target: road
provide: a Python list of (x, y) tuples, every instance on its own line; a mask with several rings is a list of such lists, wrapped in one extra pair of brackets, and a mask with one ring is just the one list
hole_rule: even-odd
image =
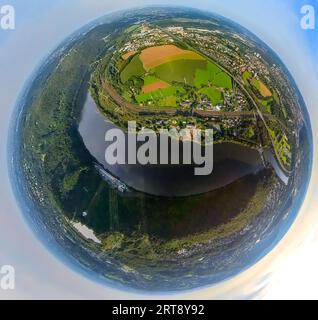
[[(281, 168), (285, 173), (289, 174), (292, 172), (286, 168), (279, 155), (275, 147), (275, 143), (270, 133), (269, 129), (270, 129), (265, 119), (269, 117), (264, 113), (262, 113), (258, 106), (259, 105), (255, 102), (255, 98), (252, 95), (246, 88), (243, 83), (242, 80), (235, 77), (225, 68), (218, 63), (218, 62), (214, 60), (209, 56), (197, 49), (192, 47), (192, 46), (187, 43), (187, 48), (203, 56), (208, 60), (212, 62), (217, 65), (217, 66), (231, 77), (246, 95), (250, 100), (255, 108), (259, 116), (263, 122), (268, 132), (272, 145), (274, 151), (277, 159)], [(157, 26), (159, 28), (164, 32), (174, 39), (180, 41), (183, 39), (180, 39), (170, 32), (166, 31), (161, 28)], [(273, 119), (279, 123), (283, 129), (287, 131), (287, 130), (286, 126), (280, 120), (275, 117), (271, 115)]]
[[(193, 115), (202, 118), (230, 118), (245, 117), (247, 118), (254, 117), (254, 111), (245, 111), (227, 112), (211, 111), (195, 110), (194, 112), (165, 108), (157, 108), (151, 107), (151, 109), (140, 106), (129, 102), (122, 98), (112, 86), (104, 80), (103, 82), (103, 87), (106, 93), (114, 100), (117, 105), (141, 116), (152, 115), (161, 115), (174, 116), (178, 115), (189, 116)], [(229, 75), (246, 95), (252, 103), (258, 115), (259, 116), (268, 132), (273, 149), (280, 166), (285, 173), (289, 174), (292, 172), (286, 168), (281, 159), (275, 147), (275, 143), (269, 131), (270, 129), (266, 120), (276, 120), (284, 130), (287, 130), (286, 125), (281, 122), (281, 121), (271, 114), (261, 112), (254, 98), (251, 94), (245, 87), (241, 80), (234, 77), (232, 75), (227, 69), (220, 65), (209, 56), (199, 50), (196, 49), (187, 43), (187, 48), (203, 56), (208, 60), (215, 64), (222, 70)], [(179, 38), (169, 32), (162, 30), (174, 39), (180, 41)]]
[[(129, 102), (119, 95), (115, 89), (108, 83), (104, 81), (103, 84), (103, 88), (108, 95), (114, 100), (117, 105), (139, 115), (163, 115), (165, 114), (170, 116), (173, 115), (181, 115), (190, 116), (192, 115), (203, 118), (237, 118), (239, 117), (254, 118), (255, 113), (252, 111), (238, 111), (232, 112), (212, 111), (194, 110), (194, 112), (188, 111), (181, 111), (176, 109), (162, 108), (153, 109), (153, 110)], [(270, 114), (261, 114), (265, 118), (276, 120), (274, 116)], [(157, 110), (160, 109), (160, 111)]]

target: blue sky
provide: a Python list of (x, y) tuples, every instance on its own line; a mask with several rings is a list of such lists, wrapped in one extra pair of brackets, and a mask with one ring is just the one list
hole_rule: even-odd
[[(68, 35), (91, 20), (115, 10), (131, 7), (152, 4), (171, 4), (171, 1), (159, 0), (119, 0), (115, 1), (95, 0), (27, 0), (0, 0), (0, 5), (11, 4), (16, 8), (16, 31), (0, 31), (0, 95), (1, 99), (0, 138), (0, 160), (2, 164), (0, 171), (0, 238), (0, 264), (11, 264), (16, 267), (17, 275), (16, 290), (12, 292), (4, 292), (0, 290), (0, 298), (121, 298), (136, 298), (133, 294), (124, 293), (103, 287), (91, 282), (69, 269), (49, 253), (36, 239), (26, 225), (17, 207), (9, 185), (6, 162), (6, 144), (9, 120), (18, 93), (29, 76), (42, 59)], [(317, 82), (318, 62), (317, 56), (318, 42), (317, 29), (313, 31), (300, 29), (300, 7), (305, 4), (316, 5), (318, 15), (318, 2), (313, 0), (181, 0), (175, 0), (172, 4), (195, 7), (221, 14), (243, 25), (257, 35), (278, 53), (293, 75), (304, 97), (313, 121), (313, 129), (316, 130), (317, 108)], [(275, 277), (265, 277), (270, 269), (273, 274), (277, 273), (283, 279), (284, 272), (280, 271), (284, 262), (274, 268), (278, 256), (282, 257), (287, 245), (293, 255), (302, 248), (298, 240), (297, 244), (293, 234), (304, 234), (308, 235), (317, 233), (316, 223), (308, 223), (315, 215), (318, 204), (314, 193), (318, 186), (318, 175), (314, 174), (306, 202), (299, 218), (285, 239), (268, 257), (243, 274), (214, 288), (201, 290), (194, 294), (179, 297), (201, 297), (206, 298), (219, 297), (223, 298), (263, 296), (272, 297), (279, 292), (283, 296), (290, 292), (288, 277), (279, 287), (274, 285)], [(312, 261), (308, 249), (309, 245), (316, 249), (318, 241), (314, 238), (301, 254), (304, 264), (300, 265), (297, 259), (297, 269), (288, 268), (293, 271), (293, 277), (301, 287), (301, 279), (307, 264), (318, 265), (318, 259)], [(314, 274), (306, 272), (311, 275), (306, 278), (310, 287), (315, 283)], [(266, 278), (266, 283), (259, 284)]]

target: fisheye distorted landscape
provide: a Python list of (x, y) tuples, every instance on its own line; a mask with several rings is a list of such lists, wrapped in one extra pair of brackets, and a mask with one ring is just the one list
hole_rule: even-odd
[[(306, 190), (311, 166), (311, 130), (304, 101), (292, 77), (278, 56), (256, 36), (237, 24), (220, 16), (191, 9), (154, 7), (117, 13), (100, 19), (83, 28), (63, 42), (36, 72), (18, 103), (12, 138), (20, 142), (13, 149), (13, 183), (22, 208), (33, 228), (60, 255), (61, 251), (70, 264), (78, 266), (97, 281), (150, 291), (186, 290), (218, 283), (250, 267), (272, 249), (288, 229), (297, 214)], [(173, 132), (188, 128), (189, 135), (182, 141), (193, 141), (196, 130), (213, 130), (213, 172), (208, 175), (193, 175), (194, 164), (108, 164), (104, 153), (110, 143), (105, 140), (105, 133), (112, 129), (120, 129), (125, 133), (126, 149), (129, 139), (127, 124), (134, 120), (138, 130), (150, 129), (157, 133), (164, 129)]]

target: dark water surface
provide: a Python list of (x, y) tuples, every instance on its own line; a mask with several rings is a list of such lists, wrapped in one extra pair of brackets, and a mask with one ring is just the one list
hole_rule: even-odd
[(261, 159), (257, 151), (237, 144), (230, 143), (218, 144), (214, 145), (214, 168), (212, 174), (207, 176), (198, 176), (194, 175), (194, 165), (148, 165), (144, 166), (140, 165), (109, 165), (105, 160), (105, 150), (111, 143), (105, 141), (105, 135), (108, 130), (116, 127), (105, 119), (98, 110), (94, 101), (88, 93), (83, 109), (79, 126), (79, 131), (83, 139), (84, 144), (94, 158), (115, 176), (123, 182), (136, 190), (150, 194), (162, 196), (185, 196), (203, 193), (221, 188), (238, 180), (245, 176), (256, 173), (263, 168)]

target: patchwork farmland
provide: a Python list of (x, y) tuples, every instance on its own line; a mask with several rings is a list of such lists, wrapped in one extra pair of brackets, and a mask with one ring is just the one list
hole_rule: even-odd
[[(189, 50), (182, 49), (174, 45), (161, 45), (147, 48), (133, 54), (129, 53), (128, 61), (120, 72), (120, 77), (123, 90), (123, 96), (140, 105), (175, 108), (182, 107), (187, 108), (191, 107), (189, 101), (195, 101), (199, 104), (202, 101), (209, 101), (211, 108), (223, 102), (223, 93), (227, 90), (232, 90), (232, 81), (231, 77), (217, 66), (197, 53)], [(123, 56), (125, 59), (128, 55)]]
[[(214, 128), (214, 141), (218, 143), (225, 142), (233, 142), (257, 149), (261, 146), (273, 148), (278, 161), (285, 172), (289, 172), (291, 161), (289, 145), (289, 136), (286, 131), (288, 114), (280, 93), (276, 88), (279, 82), (274, 85), (267, 75), (269, 71), (260, 54), (248, 49), (244, 55), (245, 46), (231, 38), (223, 39), (218, 35), (206, 29), (187, 27), (161, 27), (142, 23), (126, 30), (123, 36), (118, 38), (116, 48), (101, 60), (91, 80), (91, 92), (95, 100), (107, 117), (116, 124), (125, 128), (127, 121), (134, 119), (140, 128), (147, 127), (156, 130), (172, 128), (178, 129), (193, 127), (203, 129)], [(274, 140), (272, 132), (278, 137), (285, 137), (282, 147)], [(251, 63), (244, 63), (247, 58)]]

